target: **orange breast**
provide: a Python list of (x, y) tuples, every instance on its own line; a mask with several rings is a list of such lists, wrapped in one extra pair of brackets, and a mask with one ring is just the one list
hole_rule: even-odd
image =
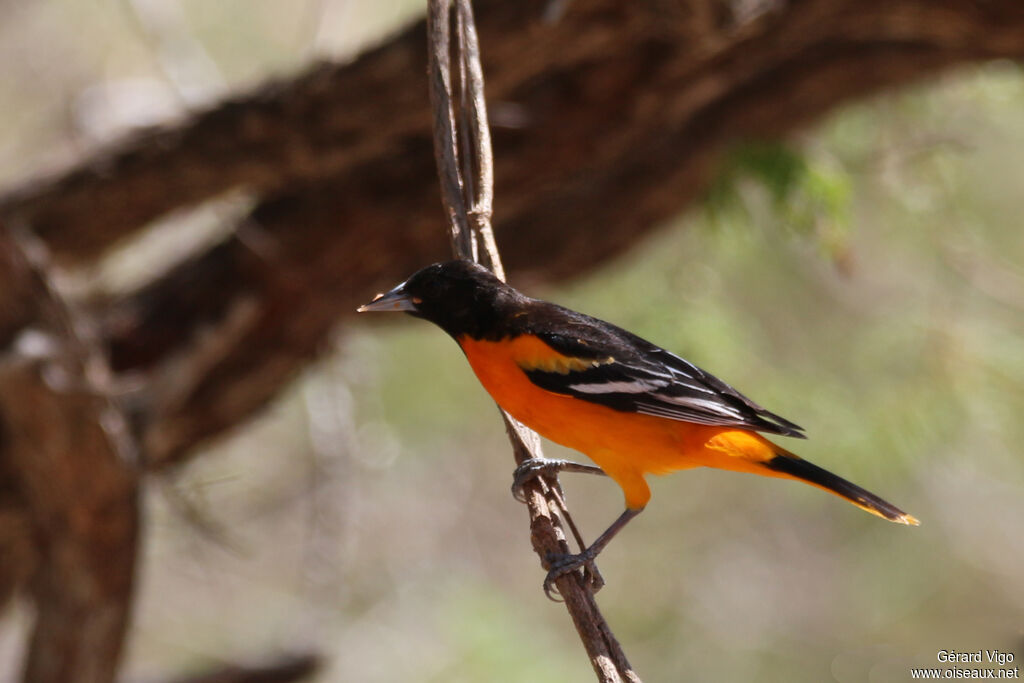
[(758, 465), (774, 455), (774, 446), (760, 436), (740, 430), (712, 427), (663, 418), (619, 411), (597, 404), (544, 390), (534, 385), (523, 371), (524, 367), (567, 373), (580, 370), (589, 362), (559, 354), (535, 337), (525, 335), (496, 342), (461, 337), (458, 341), (480, 382), (497, 403), (510, 414), (548, 439), (586, 454), (623, 488), (628, 506), (635, 509), (645, 506), (650, 494), (643, 476), (648, 473), (659, 474), (690, 467), (706, 466), (745, 471), (764, 470)]

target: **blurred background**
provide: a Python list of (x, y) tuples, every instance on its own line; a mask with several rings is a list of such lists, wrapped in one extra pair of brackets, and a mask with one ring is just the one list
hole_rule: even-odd
[[(784, 144), (740, 145), (701, 201), (609, 265), (555, 288), (514, 281), (521, 289), (619, 324), (697, 363), (807, 430), (810, 440), (785, 446), (896, 503), (923, 521), (918, 529), (887, 524), (811, 487), (723, 472), (689, 471), (652, 481), (653, 503), (600, 557), (606, 581), (598, 600), (637, 671), (650, 681), (907, 681), (910, 666), (936, 666), (937, 650), (1002, 649), (1024, 659), (1024, 318), (1024, 155), (1024, 75), (1017, 64), (996, 61), (843, 107)], [(451, 340), (424, 322), (397, 317), (350, 324), (272, 406), (182, 469), (150, 482), (145, 493), (146, 537), (124, 680), (145, 681), (221, 663), (310, 651), (326, 656), (319, 681), (585, 681), (593, 675), (564, 609), (543, 599), (543, 572), (529, 545), (526, 511), (508, 495), (513, 461), (496, 411)], [(290, 72), (316, 58), (346, 59), (414, 17), (420, 2), (125, 0), (118, 2), (8, 1), (0, 5), (0, 186), (40, 175), (140, 126), (171, 120), (225, 95)], [(621, 492), (608, 480), (568, 475), (561, 478), (578, 524), (590, 539), (621, 512)], [(0, 619), (0, 680), (15, 677), (28, 609), (15, 604)], [(579, 457), (549, 444), (550, 457)]]

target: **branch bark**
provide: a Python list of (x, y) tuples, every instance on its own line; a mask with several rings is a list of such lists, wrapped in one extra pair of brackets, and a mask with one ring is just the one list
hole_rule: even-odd
[[(477, 34), (470, 0), (430, 0), (428, 4), (428, 69), (433, 119), (435, 157), (450, 229), (453, 256), (476, 261), (488, 266), (499, 278), (504, 279), (504, 270), (491, 225), (493, 198), (493, 162)], [(574, 572), (562, 576), (555, 582), (600, 682), (604, 683), (640, 682), (599, 609), (590, 586), (581, 573)], [(550, 569), (549, 557), (569, 552), (561, 522), (563, 518), (576, 533), (555, 475), (526, 483), (524, 492), (530, 521), (532, 543), (544, 569)], [(539, 436), (500, 408), (517, 466), (530, 458), (543, 458)], [(451, 62), (457, 64), (460, 97), (453, 97)], [(454, 15), (457, 36), (454, 50), (451, 45), (450, 26)], [(586, 548), (579, 534), (575, 534), (581, 550)]]

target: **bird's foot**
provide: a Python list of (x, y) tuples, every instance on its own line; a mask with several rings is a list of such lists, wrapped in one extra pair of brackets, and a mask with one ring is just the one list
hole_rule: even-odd
[(528, 482), (540, 476), (557, 474), (568, 461), (536, 458), (528, 458), (516, 467), (513, 473), (513, 482), (511, 488), (513, 498), (522, 503), (526, 503), (525, 486)]
[(511, 488), (514, 499), (525, 504), (526, 500), (524, 488), (527, 483), (539, 476), (555, 475), (563, 471), (579, 472), (604, 475), (604, 473), (600, 468), (590, 465), (586, 465), (566, 460), (556, 459), (528, 458), (517, 466), (513, 474), (514, 479)]
[(597, 553), (588, 548), (579, 554), (548, 554), (549, 570), (543, 584), (544, 591), (547, 597), (553, 601), (558, 601), (558, 591), (555, 582), (560, 578), (581, 569), (583, 583), (594, 593), (598, 592), (606, 583), (596, 565), (595, 560)]

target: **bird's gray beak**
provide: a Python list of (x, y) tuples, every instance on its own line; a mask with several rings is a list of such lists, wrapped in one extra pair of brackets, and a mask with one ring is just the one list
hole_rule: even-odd
[(378, 294), (372, 301), (357, 308), (357, 312), (388, 311), (399, 311), (414, 312), (418, 310), (414, 304), (418, 302), (404, 291), (405, 283), (403, 283), (386, 293)]

